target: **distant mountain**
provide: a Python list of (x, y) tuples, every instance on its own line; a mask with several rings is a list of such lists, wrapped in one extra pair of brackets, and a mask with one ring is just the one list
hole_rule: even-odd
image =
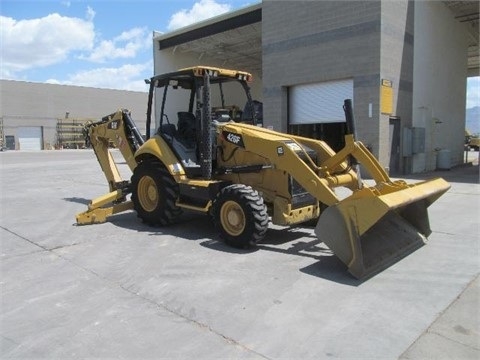
[(465, 126), (468, 131), (473, 134), (480, 134), (480, 106), (477, 106), (472, 108), (466, 109), (466, 124)]

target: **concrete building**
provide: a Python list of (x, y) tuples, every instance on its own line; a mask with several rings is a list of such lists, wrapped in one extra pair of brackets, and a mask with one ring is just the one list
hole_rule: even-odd
[(342, 105), (345, 98), (353, 98), (358, 137), (392, 174), (419, 172), (436, 169), (440, 160), (452, 166), (463, 162), (467, 76), (479, 75), (478, 37), (478, 1), (472, 1), (272, 1), (268, 0), (261, 3), (165, 34), (154, 34), (154, 70), (157, 74), (175, 70), (182, 67), (205, 64), (251, 71), (255, 80), (252, 89), (254, 97), (263, 102), (264, 125), (282, 131), (324, 139), (334, 147), (342, 146), (333, 141), (343, 130), (344, 123)]
[(72, 86), (5, 80), (0, 80), (0, 122), (1, 138), (4, 142), (3, 146), (9, 149), (28, 150), (52, 149), (59, 146), (80, 147), (83, 143), (83, 137), (81, 133), (82, 124), (89, 120), (95, 121), (121, 108), (129, 109), (140, 130), (145, 131), (147, 92), (139, 92)]

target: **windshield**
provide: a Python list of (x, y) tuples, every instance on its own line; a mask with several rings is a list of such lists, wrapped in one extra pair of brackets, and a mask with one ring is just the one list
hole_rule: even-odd
[[(163, 87), (155, 88), (155, 117), (156, 129), (162, 124), (174, 124), (178, 126), (179, 114), (187, 112), (197, 116), (197, 107), (202, 107), (203, 78), (198, 78), (195, 84), (188, 82), (171, 81)], [(210, 102), (212, 119), (220, 122), (235, 121), (252, 121), (252, 112), (247, 105), (249, 100), (244, 87), (246, 85), (240, 81), (229, 79), (220, 79), (224, 81), (215, 80), (210, 83)], [(245, 118), (244, 114), (248, 114), (249, 119)]]

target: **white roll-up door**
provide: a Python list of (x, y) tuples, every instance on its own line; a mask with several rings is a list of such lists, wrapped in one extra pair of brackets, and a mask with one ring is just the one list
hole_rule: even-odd
[(326, 82), (296, 85), (289, 88), (289, 123), (293, 125), (303, 124), (345, 122), (345, 117), (343, 107), (345, 99), (353, 99), (353, 79), (345, 79), (341, 80), (331, 81)]
[(19, 150), (42, 150), (42, 127), (19, 127), (17, 130), (19, 145)]

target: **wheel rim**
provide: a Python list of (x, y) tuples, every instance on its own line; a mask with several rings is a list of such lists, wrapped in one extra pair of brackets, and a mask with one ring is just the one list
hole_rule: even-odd
[(241, 235), (245, 228), (246, 221), (245, 216), (243, 210), (239, 204), (233, 201), (227, 201), (222, 205), (220, 213), (220, 220), (223, 228), (229, 235), (233, 236), (237, 236)]
[(149, 176), (145, 176), (140, 179), (138, 184), (137, 193), (139, 202), (144, 210), (150, 212), (154, 211), (156, 209), (158, 202), (158, 190), (155, 181)]

